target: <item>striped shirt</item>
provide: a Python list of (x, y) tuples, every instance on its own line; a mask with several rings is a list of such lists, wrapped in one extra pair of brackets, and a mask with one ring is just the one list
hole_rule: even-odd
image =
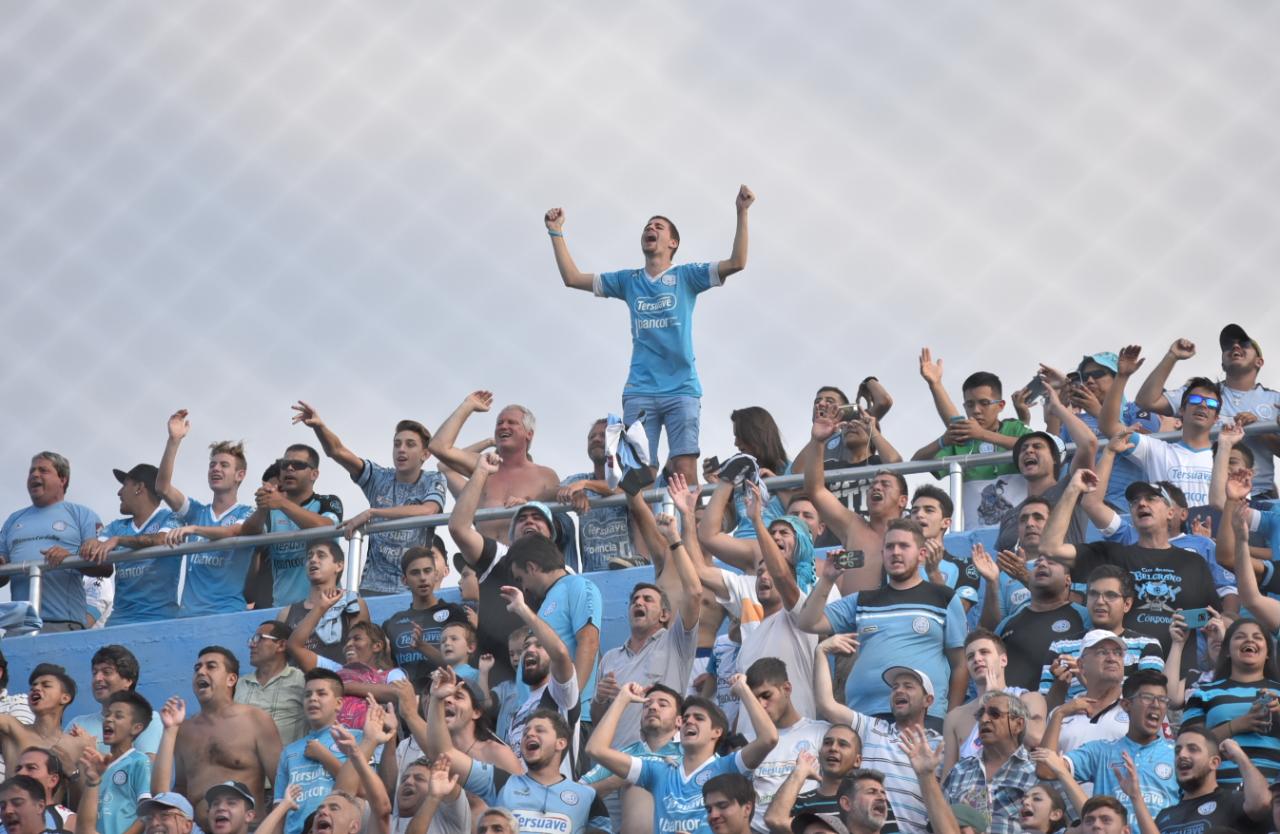
[[(1208, 728), (1217, 727), (1247, 713), (1263, 688), (1280, 693), (1280, 681), (1268, 679), (1251, 682), (1239, 682), (1229, 678), (1209, 681), (1190, 693), (1183, 717), (1183, 726), (1203, 725)], [(1232, 734), (1232, 738), (1239, 744), (1245, 754), (1270, 782), (1275, 781), (1280, 772), (1280, 721), (1273, 719), (1271, 732), (1267, 734), (1253, 732)], [(1242, 782), (1237, 764), (1224, 759), (1218, 771), (1218, 782), (1225, 785), (1238, 785)]]
[[(851, 725), (862, 741), (862, 767), (877, 770), (885, 774), (885, 790), (900, 830), (909, 834), (924, 834), (929, 823), (918, 779), (899, 743), (900, 736), (897, 724), (871, 717), (855, 711), (852, 716)], [(937, 731), (925, 729), (930, 748), (936, 749), (943, 737)]]
[[(1121, 635), (1126, 645), (1124, 673), (1126, 678), (1139, 670), (1149, 669), (1164, 673), (1164, 659), (1159, 640), (1126, 628)], [(1081, 637), (1057, 640), (1050, 645), (1041, 673), (1039, 691), (1043, 694), (1047, 694), (1055, 680), (1049, 665), (1062, 654), (1078, 660), (1082, 651), (1083, 635)], [(1066, 698), (1071, 699), (1085, 693), (1085, 687), (1079, 678), (1074, 678), (1069, 686)]]

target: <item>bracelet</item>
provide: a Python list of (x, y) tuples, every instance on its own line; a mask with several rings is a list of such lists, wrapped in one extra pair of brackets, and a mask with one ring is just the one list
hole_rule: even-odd
[(683, 546), (682, 540), (676, 542), (669, 545), (669, 549), (672, 553)]
[(563, 233), (553, 230), (548, 229), (549, 236), (555, 238), (562, 238), (564, 237)]
[(101, 782), (100, 778), (98, 781), (92, 781), (85, 780), (84, 785), (89, 788), (95, 788), (99, 786)]

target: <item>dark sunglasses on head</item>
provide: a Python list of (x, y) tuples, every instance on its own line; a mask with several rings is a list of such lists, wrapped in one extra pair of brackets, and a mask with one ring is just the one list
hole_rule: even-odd
[(1114, 375), (1111, 371), (1104, 368), (1100, 368), (1095, 370), (1080, 373), (1081, 380), (1095, 380)]
[(313, 468), (309, 462), (298, 460), (284, 458), (277, 460), (276, 465), (283, 471), (301, 471)]
[(1213, 397), (1209, 397), (1201, 395), (1192, 394), (1187, 397), (1187, 405), (1194, 405), (1202, 404), (1211, 409), (1216, 409), (1220, 408), (1221, 403), (1219, 399)]

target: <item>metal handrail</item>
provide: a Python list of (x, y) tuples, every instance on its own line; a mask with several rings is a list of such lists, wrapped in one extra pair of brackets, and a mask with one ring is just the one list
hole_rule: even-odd
[[(828, 485), (885, 472), (905, 475), (938, 472), (945, 469), (949, 480), (949, 491), (954, 504), (952, 531), (959, 532), (963, 530), (962, 487), (963, 471), (975, 466), (1013, 462), (1011, 450), (925, 460), (846, 468), (824, 472), (824, 480)], [(105, 563), (122, 564), (147, 559), (260, 546), (293, 541), (307, 542), (335, 538), (335, 527), (325, 526), (299, 530), (276, 532), (131, 550), (117, 550), (108, 555)], [(416, 516), (367, 524), (353, 536), (351, 550), (358, 560), (363, 543), (371, 534), (447, 525), (451, 512), (424, 516)], [(96, 563), (70, 557), (54, 567), (33, 561), (0, 566), (0, 576), (28, 575), (31, 579), (31, 601), (39, 608), (40, 578), (44, 571), (96, 567)], [(800, 474), (769, 477), (764, 481), (771, 490), (794, 489), (803, 486), (804, 476)], [(512, 518), (518, 507), (479, 509), (474, 516), (475, 523)], [(589, 507), (596, 508), (626, 505), (627, 495), (615, 495), (589, 501)], [(1252, 424), (1244, 429), (1248, 436), (1280, 432), (1280, 426), (1272, 422)], [(642, 494), (648, 503), (660, 503), (666, 491), (661, 489), (649, 489)], [(1181, 431), (1148, 435), (1157, 439), (1180, 440)], [(359, 577), (356, 561), (349, 559), (347, 577)], [(570, 504), (550, 503), (552, 511), (574, 511)], [(1075, 444), (1066, 444), (1067, 451), (1075, 450)], [(1099, 447), (1104, 448), (1107, 442), (1101, 441)]]

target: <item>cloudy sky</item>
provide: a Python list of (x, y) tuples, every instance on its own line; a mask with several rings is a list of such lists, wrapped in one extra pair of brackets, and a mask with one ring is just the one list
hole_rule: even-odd
[[(813, 389), (877, 375), (898, 399), (884, 430), (906, 455), (940, 432), (915, 365), (922, 344), (943, 358), (953, 390), (970, 370), (993, 369), (1012, 386), (1029, 380), (1039, 360), (1068, 366), (1082, 354), (1138, 341), (1156, 358), (1178, 335), (1206, 348), (1177, 375), (1215, 370), (1217, 330), (1238, 320), (1272, 351), (1277, 320), (1280, 73), (1280, 7), (1253, 2), (997, 3), (956, 2), (567, 4), (398, 2), (127, 2), (17, 4), (8, 11), (0, 46), (0, 264), (8, 301), (0, 311), (5, 409), (0, 508), (25, 506), (24, 473), (34, 450), (57, 449), (73, 460), (72, 499), (115, 517), (113, 468), (159, 459), (167, 414), (188, 407), (193, 425), (179, 484), (200, 495), (208, 441), (244, 438), (253, 476), (306, 430), (290, 426), (290, 402), (309, 399), (356, 452), (387, 460), (394, 421), (412, 416), (435, 428), (468, 390), (485, 387), (538, 413), (535, 457), (566, 475), (585, 465), (585, 431), (596, 416), (618, 409), (629, 353), (625, 305), (562, 288), (540, 217), (549, 206), (566, 207), (568, 243), (582, 269), (639, 267), (639, 229), (657, 211), (676, 219), (688, 261), (727, 257), (739, 182), (755, 189), (749, 269), (700, 301), (695, 340), (705, 390), (703, 451), (725, 454), (732, 408), (763, 404), (777, 417), (793, 455), (804, 442)], [(364, 501), (334, 464), (318, 484), (360, 510)], [(469, 440), (491, 431), (489, 419), (466, 430)]]

